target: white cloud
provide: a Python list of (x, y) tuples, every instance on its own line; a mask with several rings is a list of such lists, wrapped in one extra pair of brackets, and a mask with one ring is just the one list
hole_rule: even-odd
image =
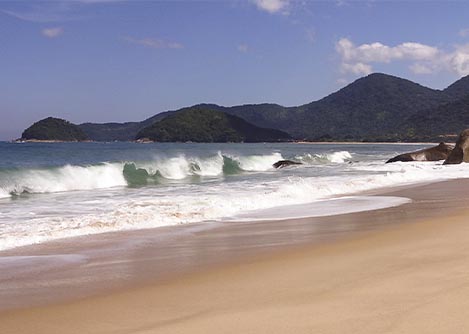
[(249, 46), (246, 44), (239, 44), (237, 48), (239, 52), (246, 53), (249, 51)]
[(430, 66), (425, 64), (419, 63), (414, 63), (409, 66), (410, 71), (416, 74), (430, 74), (434, 72), (434, 69)]
[(168, 41), (163, 39), (147, 38), (138, 39), (130, 37), (124, 37), (125, 40), (130, 43), (135, 44), (141, 45), (145, 47), (159, 49), (181, 49), (185, 47), (181, 44), (181, 43)]
[(456, 46), (453, 52), (448, 52), (432, 46), (414, 42), (407, 42), (394, 46), (389, 46), (379, 42), (375, 42), (370, 44), (364, 44), (356, 46), (353, 42), (346, 38), (342, 38), (336, 44), (336, 50), (341, 59), (341, 69), (342, 73), (349, 73), (366, 75), (373, 71), (372, 64), (382, 63), (386, 64), (396, 61), (410, 62), (409, 69), (416, 74), (428, 74), (443, 70), (447, 70), (462, 76), (469, 74), (469, 44), (464, 46)]
[(51, 28), (45, 28), (41, 30), (42, 35), (48, 38), (56, 38), (63, 34), (63, 28), (61, 27), (53, 27)]
[(337, 44), (336, 49), (345, 61), (351, 61), (358, 60), (365, 63), (374, 62), (379, 62), (388, 63), (394, 60), (406, 59), (417, 60), (427, 60), (435, 58), (439, 52), (437, 48), (418, 43), (411, 42), (403, 43), (394, 47), (391, 47), (378, 42), (370, 44), (363, 44), (359, 46), (355, 46), (350, 40), (343, 38)]
[(290, 0), (252, 0), (252, 1), (260, 10), (265, 11), (272, 14), (276, 13), (280, 13), (287, 14), (288, 12), (288, 8), (290, 4)]
[(444, 61), (445, 65), (451, 70), (461, 75), (469, 75), (469, 44), (461, 46), (457, 46), (455, 51), (445, 56)]
[(372, 68), (370, 65), (359, 62), (351, 64), (345, 63), (342, 64), (342, 69), (344, 73), (352, 73), (358, 75), (367, 75), (372, 73)]

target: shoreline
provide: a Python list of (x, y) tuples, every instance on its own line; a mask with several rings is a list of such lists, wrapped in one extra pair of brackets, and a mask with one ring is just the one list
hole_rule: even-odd
[[(370, 191), (370, 195), (382, 195), (412, 198), (413, 203), (370, 211), (312, 218), (306, 218), (277, 221), (206, 223), (166, 227), (153, 229), (115, 232), (57, 240), (37, 245), (21, 247), (0, 252), (0, 259), (18, 259), (31, 268), (20, 271), (13, 266), (0, 273), (0, 281), (4, 287), (0, 292), (0, 311), (4, 310), (60, 303), (116, 292), (136, 286), (166, 282), (178, 277), (222, 266), (227, 266), (284, 252), (307, 245), (312, 247), (348, 239), (377, 230), (384, 230), (431, 217), (442, 216), (451, 210), (469, 209), (469, 204), (456, 198), (469, 198), (464, 192), (464, 185), (469, 186), (469, 180), (463, 179), (443, 182)], [(30, 287), (26, 293), (22, 292), (24, 286)], [(443, 192), (447, 199), (441, 199)]]
[[(9, 143), (110, 143), (114, 142), (125, 143), (147, 144), (162, 143), (166, 144), (170, 143), (185, 144), (185, 143), (192, 144), (239, 144), (239, 143), (246, 144), (273, 143), (310, 144), (340, 145), (348, 145), (346, 144), (355, 145), (379, 144), (398, 145), (425, 145), (430, 144), (432, 145), (440, 143), (442, 141), (426, 142), (399, 142), (401, 141), (393, 142), (374, 142), (352, 141), (323, 141), (325, 142), (317, 141), (293, 141), (295, 140), (287, 141), (261, 142), (162, 142), (141, 140), (119, 141), (108, 141), (86, 140), (76, 141), (54, 140), (25, 139), (13, 139), (11, 140), (4, 140), (0, 142)], [(452, 142), (456, 141), (457, 138)]]
[[(89, 297), (18, 310), (0, 312), (0, 332), (5, 333), (109, 333), (155, 333), (216, 333), (221, 327), (225, 333), (256, 332), (342, 333), (346, 331), (365, 333), (387, 332), (392, 333), (417, 332), (436, 333), (461, 331), (462, 326), (469, 327), (462, 311), (467, 304), (464, 292), (469, 292), (466, 275), (469, 258), (469, 223), (466, 223), (469, 210), (468, 197), (465, 193), (469, 180), (456, 180), (397, 190), (388, 190), (390, 194), (411, 197), (414, 203), (388, 209), (336, 216), (283, 222), (268, 226), (264, 224), (241, 224), (196, 232), (184, 238), (203, 245), (218, 243), (218, 252), (214, 257), (225, 257), (221, 262), (199, 262), (191, 270), (176, 272), (165, 279), (135, 282), (130, 286)], [(140, 275), (148, 275), (150, 261), (137, 261), (146, 255), (148, 259), (157, 254), (150, 244), (135, 254), (132, 270)], [(192, 251), (198, 250), (196, 258), (210, 258), (217, 247), (203, 249), (192, 244)], [(311, 235), (320, 235), (331, 222), (337, 228), (326, 237), (312, 240)], [(270, 242), (270, 246), (261, 251), (249, 247)], [(247, 251), (243, 253), (234, 243), (244, 240)], [(304, 227), (316, 228), (307, 236)], [(219, 250), (227, 246), (233, 248), (226, 253)], [(232, 241), (231, 246), (220, 241)]]

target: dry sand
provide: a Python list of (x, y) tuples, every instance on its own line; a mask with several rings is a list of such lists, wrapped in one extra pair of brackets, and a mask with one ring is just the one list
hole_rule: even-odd
[[(311, 245), (303, 244), (297, 248), (255, 257), (247, 257), (243, 261), (223, 264), (195, 272), (177, 275), (170, 280), (141, 285), (122, 291), (59, 304), (0, 313), (0, 333), (195, 333), (444, 333), (469, 333), (469, 213), (465, 200), (452, 209), (445, 200), (430, 200), (422, 200), (412, 205), (393, 209), (404, 223), (338, 240)], [(389, 209), (370, 214), (345, 215), (351, 219), (386, 219)], [(460, 210), (450, 215), (445, 213), (435, 218), (416, 219), (416, 215), (452, 212), (456, 209)], [(402, 191), (411, 197), (416, 188)], [(446, 197), (443, 190), (439, 197)], [(459, 187), (461, 194), (466, 190)]]

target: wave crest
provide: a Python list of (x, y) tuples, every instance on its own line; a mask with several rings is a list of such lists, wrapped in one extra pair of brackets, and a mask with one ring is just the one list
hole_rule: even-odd
[(243, 172), (258, 172), (267, 171), (273, 169), (273, 164), (278, 161), (283, 159), (280, 153), (275, 153), (268, 155), (255, 155), (245, 156), (225, 155), (219, 152), (215, 156), (203, 158), (197, 157), (187, 157), (183, 155), (175, 157), (163, 159), (158, 159), (151, 163), (140, 163), (130, 162), (125, 164), (123, 171), (126, 179), (130, 185), (136, 185), (154, 182), (158, 182), (163, 179), (172, 180), (182, 180), (193, 176), (212, 177), (236, 174)]
[(45, 193), (60, 192), (78, 190), (86, 190), (108, 188), (118, 186), (126, 186), (127, 184), (123, 176), (121, 164), (106, 164), (91, 166), (80, 166), (66, 165), (62, 167), (46, 169), (32, 169), (3, 171), (0, 180), (0, 194), (5, 193), (11, 195), (20, 195), (24, 193)]
[(347, 151), (338, 151), (336, 152), (320, 154), (312, 154), (308, 153), (300, 156), (297, 156), (294, 158), (306, 164), (315, 164), (338, 163), (344, 163), (349, 161), (352, 157), (351, 153)]

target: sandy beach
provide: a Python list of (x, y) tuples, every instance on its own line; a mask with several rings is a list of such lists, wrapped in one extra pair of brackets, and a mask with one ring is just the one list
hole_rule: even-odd
[[(43, 305), (0, 312), (0, 333), (299, 333), (463, 333), (469, 328), (465, 310), (469, 307), (469, 220), (469, 204), (465, 191), (469, 182), (458, 180), (390, 191), (388, 195), (409, 197), (413, 200), (411, 204), (380, 210), (316, 219), (276, 223), (275, 228), (279, 233), (268, 233), (265, 224), (244, 224), (199, 231), (196, 237), (202, 243), (231, 240), (233, 245), (224, 245), (225, 251), (214, 254), (208, 251), (197, 255), (192, 265), (181, 266), (157, 263), (148, 255), (156, 249), (148, 245), (135, 254), (147, 260), (139, 262), (134, 258), (135, 273), (147, 280), (130, 280), (127, 285), (93, 295), (57, 302), (48, 301)], [(310, 237), (320, 235), (321, 227), (305, 234), (305, 226), (319, 224), (335, 223), (338, 228), (317, 239)], [(161, 271), (163, 267), (170, 275), (159, 277), (152, 269), (152, 264)], [(42, 249), (44, 253), (57, 251), (57, 245)], [(32, 250), (16, 251), (24, 255)], [(240, 239), (245, 241), (244, 246), (239, 246)], [(246, 235), (257, 236), (250, 240)]]

